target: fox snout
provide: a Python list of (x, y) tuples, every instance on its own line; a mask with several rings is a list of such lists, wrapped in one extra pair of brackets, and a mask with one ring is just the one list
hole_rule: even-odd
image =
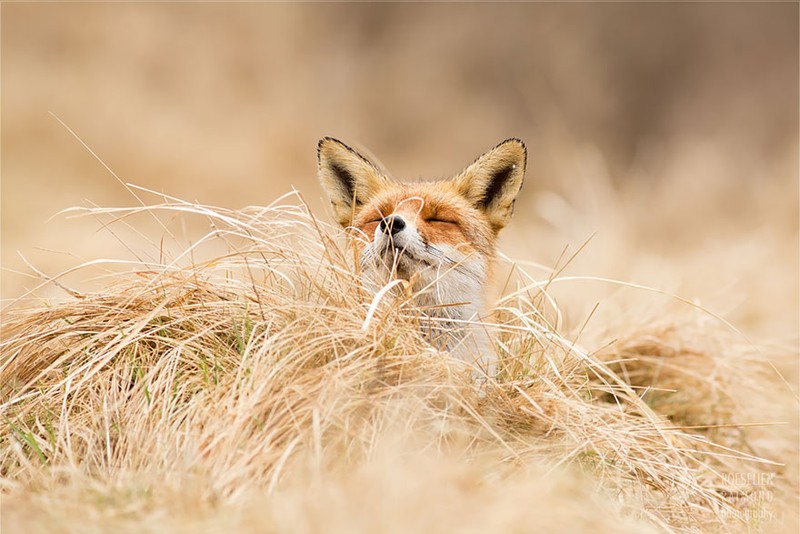
[(378, 228), (380, 232), (392, 236), (406, 228), (406, 224), (402, 216), (398, 215), (389, 215), (381, 219)]
[(372, 249), (381, 257), (380, 262), (390, 269), (398, 269), (397, 261), (399, 256), (419, 256), (419, 260), (425, 257), (424, 245), (417, 227), (412, 220), (397, 213), (381, 217), (373, 232), (372, 243), (368, 247)]

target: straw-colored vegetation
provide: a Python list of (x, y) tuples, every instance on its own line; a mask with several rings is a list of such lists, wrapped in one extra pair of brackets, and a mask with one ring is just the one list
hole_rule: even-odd
[[(640, 326), (588, 325), (575, 329), (562, 326), (559, 305), (548, 291), (552, 283), (571, 283), (557, 273), (537, 279), (515, 266), (489, 328), (503, 362), (498, 377), (476, 382), (467, 368), (429, 346), (420, 332), (419, 314), (401, 293), (377, 299), (360, 285), (351, 252), (338, 230), (314, 217), (300, 199), (289, 195), (267, 208), (231, 211), (169, 199), (162, 204), (131, 209), (89, 209), (114, 228), (138, 228), (145, 218), (166, 222), (153, 243), (154, 253), (125, 266), (100, 261), (108, 271), (101, 291), (84, 293), (62, 286), (69, 298), (4, 310), (0, 368), (0, 461), (4, 524), (9, 532), (54, 531), (447, 532), (635, 532), (782, 529), (791, 524), (793, 483), (782, 465), (798, 451), (780, 422), (787, 412), (769, 408), (794, 404), (788, 387), (752, 342), (712, 313), (682, 301), (659, 321)], [(181, 247), (173, 232), (175, 219), (205, 217), (212, 230), (196, 243)], [(594, 344), (608, 332), (616, 342)]]

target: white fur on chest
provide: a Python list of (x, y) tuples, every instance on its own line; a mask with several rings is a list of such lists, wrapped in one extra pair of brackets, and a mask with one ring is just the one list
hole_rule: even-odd
[(496, 357), (491, 349), (488, 336), (480, 322), (485, 313), (485, 292), (488, 281), (488, 270), (487, 259), (476, 253), (465, 255), (456, 248), (448, 245), (431, 245), (411, 240), (404, 242), (405, 249), (386, 248), (386, 243), (377, 235), (375, 240), (364, 249), (361, 262), (362, 274), (373, 284), (382, 286), (400, 277), (410, 282), (415, 302), (428, 319), (423, 327), (424, 332), (432, 344), (448, 351), (462, 361), (476, 364), (492, 374)]

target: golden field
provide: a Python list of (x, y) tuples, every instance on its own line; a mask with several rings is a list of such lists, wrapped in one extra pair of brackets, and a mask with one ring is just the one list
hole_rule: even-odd
[[(0, 520), (3, 532), (169, 531), (398, 532), (795, 531), (798, 511), (798, 6), (789, 4), (2, 4), (2, 354), (0, 358)], [(345, 241), (334, 226), (316, 178), (315, 142), (326, 134), (360, 146), (402, 179), (447, 177), (502, 139), (520, 136), (529, 148), (528, 174), (511, 226), (503, 232), (493, 331), (504, 364), (498, 377), (482, 385), (419, 336), (417, 311), (403, 300), (374, 301), (359, 285)]]

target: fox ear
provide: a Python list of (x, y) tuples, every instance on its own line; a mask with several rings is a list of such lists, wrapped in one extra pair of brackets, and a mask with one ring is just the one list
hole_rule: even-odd
[(526, 165), (527, 151), (523, 142), (515, 137), (502, 142), (481, 156), (452, 180), (456, 190), (476, 208), (483, 212), (488, 218), (493, 230), (497, 232), (508, 224), (512, 215), (515, 200), (522, 186)]
[(329, 137), (325, 137), (318, 142), (318, 176), (331, 201), (334, 216), (339, 224), (345, 227), (352, 224), (353, 215), (382, 187), (389, 181), (373, 164), (353, 149), (336, 139)]

